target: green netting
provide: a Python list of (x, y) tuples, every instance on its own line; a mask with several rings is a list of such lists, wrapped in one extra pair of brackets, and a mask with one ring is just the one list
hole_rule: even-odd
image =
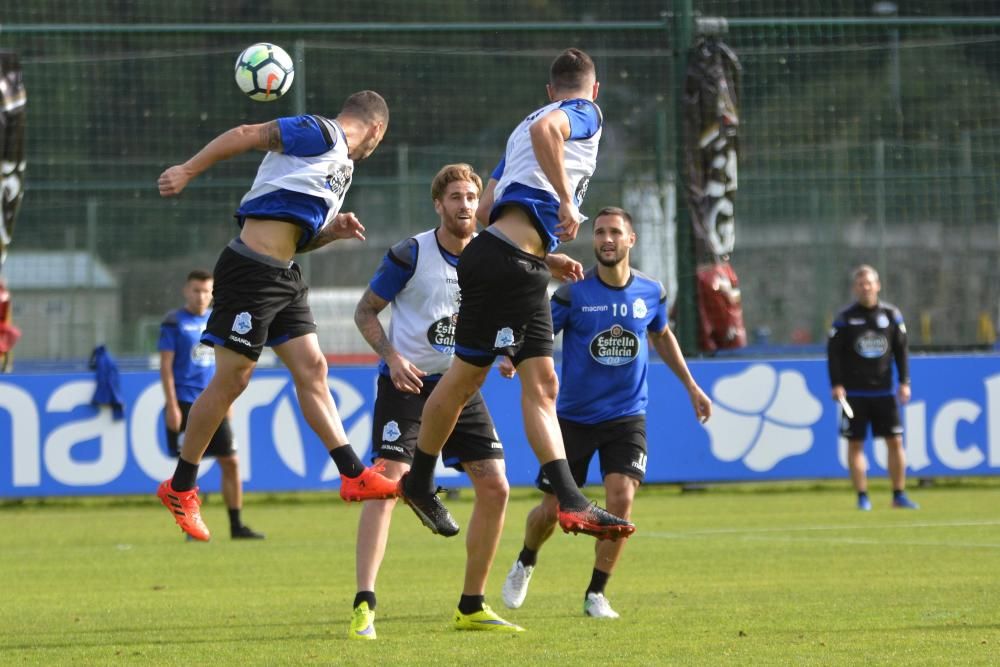
[[(314, 288), (362, 288), (388, 245), (435, 223), (428, 182), (442, 163), (465, 160), (485, 174), (496, 164), (509, 130), (529, 111), (543, 103), (547, 64), (562, 47), (579, 46), (594, 55), (602, 85), (600, 101), (607, 121), (599, 165), (583, 211), (622, 203), (639, 210), (640, 266), (674, 285), (672, 236), (664, 227), (675, 164), (672, 127), (676, 115), (671, 3), (593, 1), (272, 3), (34, 0), (4, 8), (0, 47), (19, 53), (28, 92), (28, 185), (10, 258), (40, 251), (80, 251), (101, 262), (59, 287), (18, 289), (14, 316), (42, 330), (21, 342), (22, 356), (80, 357), (102, 336), (121, 353), (151, 353), (156, 321), (177, 302), (182, 276), (193, 266), (211, 267), (220, 248), (237, 231), (230, 218), (261, 156), (249, 155), (218, 165), (175, 201), (158, 198), (156, 175), (231, 126), (305, 111), (333, 115), (348, 93), (368, 87), (385, 94), (393, 113), (386, 141), (371, 159), (358, 167), (346, 208), (357, 212), (370, 231), (366, 244), (349, 244), (303, 260)], [(694, 1), (695, 14), (728, 18), (727, 40), (743, 62), (737, 238), (733, 262), (743, 282), (745, 316), (749, 331), (769, 329), (771, 342), (821, 341), (829, 318), (849, 298), (847, 272), (860, 261), (875, 264), (883, 274), (884, 296), (904, 309), (915, 342), (958, 345), (979, 342), (981, 316), (995, 317), (1000, 296), (1000, 220), (996, 182), (1000, 104), (1000, 23), (971, 18), (966, 3), (907, 3), (901, 22), (872, 14), (871, 2)], [(255, 40), (279, 43), (297, 59), (296, 81), (288, 98), (264, 105), (244, 98), (231, 78), (236, 54)], [(118, 301), (113, 323), (94, 322), (96, 292)], [(565, 249), (588, 264), (592, 256), (586, 234)], [(360, 337), (333, 343), (336, 352), (364, 351)], [(111, 287), (94, 282), (104, 267), (113, 278)], [(37, 262), (60, 262), (67, 256), (32, 255)], [(93, 301), (66, 306), (65, 293)]]
[(726, 39), (744, 62), (742, 148), (736, 266), (743, 277), (749, 326), (770, 326), (778, 340), (821, 340), (830, 316), (849, 297), (847, 275), (851, 267), (864, 261), (880, 268), (884, 297), (898, 304), (909, 318), (915, 343), (956, 345), (990, 341), (980, 322), (995, 319), (1000, 295), (998, 194), (997, 190), (999, 25), (918, 17), (912, 25), (812, 24), (740, 22), (735, 16)]

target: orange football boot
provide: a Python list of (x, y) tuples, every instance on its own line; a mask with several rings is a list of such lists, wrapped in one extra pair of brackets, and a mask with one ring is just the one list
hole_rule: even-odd
[(165, 507), (170, 511), (176, 522), (184, 532), (199, 541), (210, 541), (210, 531), (203, 521), (200, 514), (200, 506), (201, 502), (198, 496), (198, 487), (182, 492), (174, 491), (171, 485), (171, 480), (163, 481), (157, 491), (157, 495)]
[(351, 478), (341, 475), (340, 497), (347, 502), (396, 498), (398, 494), (398, 482), (386, 478), (382, 473), (385, 469), (382, 462), (367, 468), (357, 477)]

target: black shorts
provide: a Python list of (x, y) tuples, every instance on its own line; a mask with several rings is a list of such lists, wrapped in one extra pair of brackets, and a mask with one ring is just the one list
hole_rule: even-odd
[[(238, 452), (228, 418), (224, 418), (219, 427), (212, 437), (204, 456), (219, 457), (235, 456)], [(180, 432), (174, 432), (166, 427), (167, 443), (169, 454), (174, 457), (178, 457), (183, 443), (183, 434), (186, 429), (188, 417), (192, 403), (179, 402), (182, 417)]]
[[(412, 465), (424, 405), (437, 381), (424, 381), (420, 395), (400, 391), (394, 386), (390, 378), (380, 374), (378, 378), (376, 399), (374, 408), (372, 438), (373, 459), (382, 458)], [(462, 471), (461, 463), (489, 459), (504, 459), (503, 449), (495, 430), (493, 421), (480, 393), (478, 391), (467, 403), (460, 415), (455, 428), (445, 444), (441, 453), (443, 464)]]
[(841, 413), (840, 435), (851, 440), (862, 440), (866, 439), (869, 423), (874, 437), (889, 437), (901, 435), (903, 430), (900, 420), (897, 402), (894, 396), (849, 396), (847, 400), (854, 414), (854, 418), (850, 419), (845, 415)]
[(208, 345), (219, 345), (237, 352), (255, 361), (259, 358), (264, 345), (277, 346), (293, 338), (316, 332), (316, 324), (307, 301), (308, 289), (303, 280), (299, 266), (293, 262), (286, 264), (251, 250), (236, 239), (221, 252), (214, 270), (213, 309), (201, 341)]
[(466, 362), (481, 367), (491, 365), (498, 354), (509, 355), (517, 365), (523, 359), (553, 355), (553, 329), (547, 289), (552, 275), (542, 259), (519, 249), (487, 231), (476, 236), (461, 254), (457, 270), (461, 297), (456, 332), (456, 356)]
[[(560, 427), (564, 442), (569, 466), (576, 484), (580, 487), (585, 486), (588, 469), (594, 454), (598, 453), (602, 479), (611, 473), (619, 473), (643, 482), (645, 476), (647, 460), (646, 420), (643, 414), (592, 424), (583, 424), (559, 418)], [(541, 470), (536, 479), (536, 487), (547, 493), (554, 492)]]

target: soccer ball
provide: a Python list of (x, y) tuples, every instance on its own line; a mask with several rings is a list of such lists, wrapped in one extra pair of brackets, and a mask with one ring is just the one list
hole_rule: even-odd
[(235, 80), (240, 89), (254, 101), (273, 101), (283, 96), (290, 89), (294, 76), (293, 60), (281, 47), (268, 43), (258, 43), (248, 47), (238, 56), (235, 66)]

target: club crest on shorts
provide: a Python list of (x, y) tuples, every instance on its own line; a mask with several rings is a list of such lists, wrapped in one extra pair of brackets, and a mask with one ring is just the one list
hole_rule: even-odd
[(383, 428), (382, 437), (383, 442), (394, 442), (401, 436), (401, 432), (397, 422), (395, 420), (391, 420), (385, 424)]
[(232, 326), (232, 330), (241, 335), (248, 333), (252, 327), (252, 319), (249, 312), (241, 312), (236, 315)]
[(514, 335), (512, 329), (509, 327), (505, 327), (497, 331), (494, 348), (504, 348), (509, 347), (514, 344)]

